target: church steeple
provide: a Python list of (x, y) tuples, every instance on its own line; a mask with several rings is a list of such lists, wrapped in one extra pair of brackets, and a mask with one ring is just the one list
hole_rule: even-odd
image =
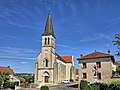
[(50, 12), (49, 10), (47, 19), (45, 29), (42, 35), (42, 36), (46, 36), (51, 35), (55, 38), (54, 32), (53, 29), (52, 20), (51, 19)]

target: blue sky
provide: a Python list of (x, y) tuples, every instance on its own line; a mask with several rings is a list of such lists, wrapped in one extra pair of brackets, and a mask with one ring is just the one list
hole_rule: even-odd
[[(119, 33), (120, 33), (120, 0), (0, 0), (0, 65), (3, 66), (11, 66), (11, 67), (16, 73), (25, 72), (30, 73), (34, 72), (34, 65), (36, 61), (36, 57), (41, 50), (41, 34), (43, 33), (48, 13), (48, 10), (50, 10), (56, 39), (56, 52), (60, 55), (74, 55), (75, 57), (75, 65), (77, 68), (77, 62), (76, 58), (77, 58), (81, 55), (79, 54), (84, 54), (84, 55), (92, 52), (96, 50), (97, 51), (103, 52), (107, 53), (107, 50), (110, 49), (112, 55), (113, 54), (114, 55), (117, 50), (117, 47), (113, 45), (112, 39), (113, 41), (114, 39), (114, 34)], [(116, 57), (116, 59), (120, 59), (119, 57)]]

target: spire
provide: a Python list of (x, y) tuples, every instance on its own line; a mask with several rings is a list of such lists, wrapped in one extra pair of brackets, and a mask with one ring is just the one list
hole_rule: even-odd
[(44, 36), (49, 35), (53, 35), (51, 36), (55, 37), (53, 29), (52, 22), (50, 15), (50, 11), (49, 10), (47, 20), (46, 24), (45, 29), (42, 35)]

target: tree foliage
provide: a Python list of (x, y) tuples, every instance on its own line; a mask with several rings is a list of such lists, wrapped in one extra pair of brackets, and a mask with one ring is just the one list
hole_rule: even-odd
[(5, 86), (8, 85), (8, 84), (10, 80), (9, 73), (3, 72), (4, 73), (0, 72), (0, 80), (1, 88), (7, 87)]
[(118, 55), (120, 56), (120, 34), (115, 34), (115, 40), (113, 41), (114, 43), (114, 45), (116, 45), (118, 49), (117, 54)]

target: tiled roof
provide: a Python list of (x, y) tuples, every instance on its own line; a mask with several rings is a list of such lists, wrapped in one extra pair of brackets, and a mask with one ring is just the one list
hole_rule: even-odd
[(10, 74), (14, 74), (14, 72), (9, 66), (7, 67), (0, 66), (0, 72), (8, 72)]
[(61, 60), (61, 61), (65, 62), (65, 60), (60, 56), (56, 53), (57, 57), (57, 59)]
[(94, 52), (89, 54), (81, 57), (76, 60), (90, 59), (98, 58), (109, 57), (113, 57), (113, 55), (103, 53), (99, 52), (95, 52), (97, 51)]
[(76, 69), (76, 75), (78, 75), (78, 69)]
[(66, 63), (72, 63), (72, 56), (61, 56), (64, 60)]
[(116, 63), (120, 64), (120, 60), (117, 60)]
[(59, 56), (56, 52), (57, 58), (58, 59), (66, 63), (72, 63), (72, 56)]

